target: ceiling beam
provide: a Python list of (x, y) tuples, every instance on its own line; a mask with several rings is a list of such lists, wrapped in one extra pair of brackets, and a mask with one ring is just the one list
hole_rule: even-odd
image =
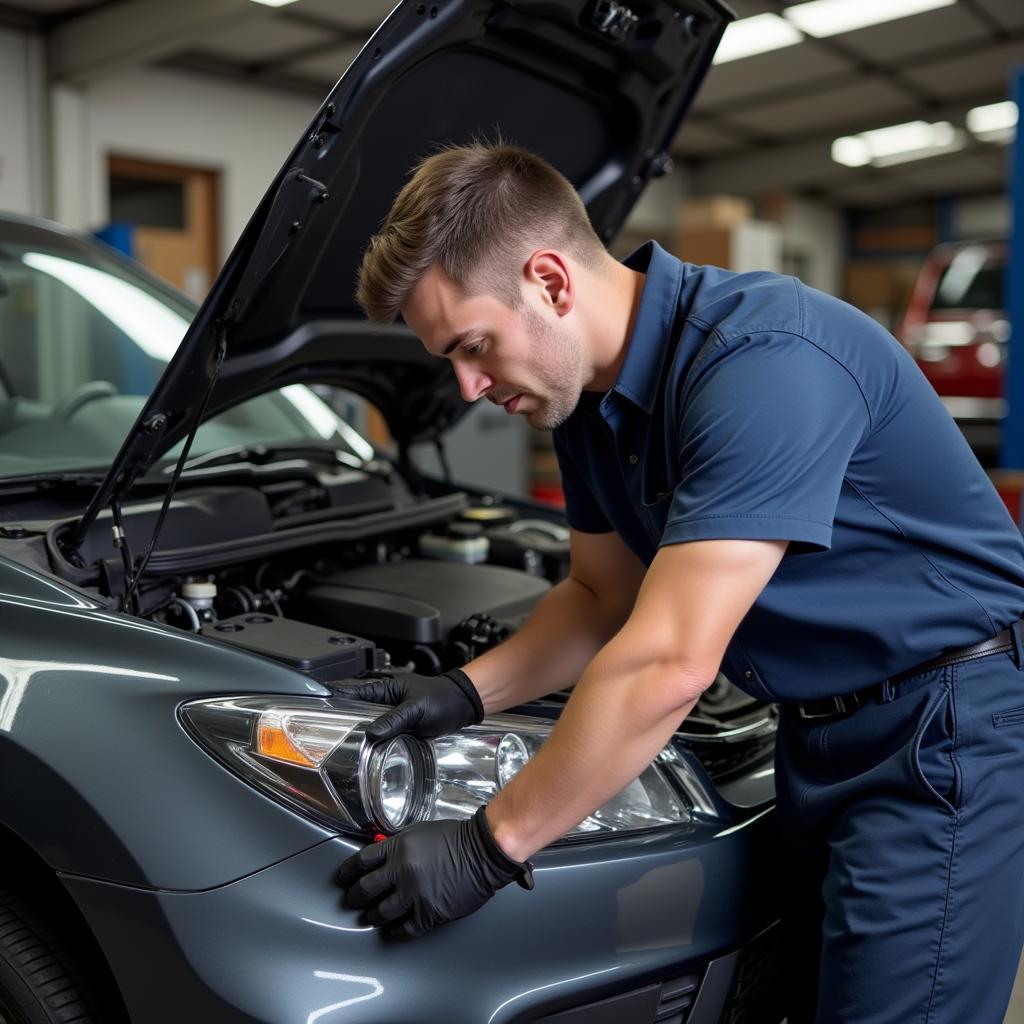
[(1009, 35), (1009, 30), (993, 15), (984, 8), (975, 0), (959, 0), (961, 7), (966, 10), (989, 31), (990, 37), (995, 41), (1000, 41)]
[(322, 99), (334, 83), (326, 80), (319, 81), (306, 77), (278, 71), (254, 71), (247, 65), (199, 51), (187, 51), (167, 58), (158, 63), (163, 67), (200, 74), (244, 85), (249, 88), (256, 88), (279, 93), (283, 91), (300, 95)]
[(38, 14), (0, 2), (0, 27), (28, 31), (37, 31), (43, 27), (43, 18)]
[[(839, 132), (834, 130), (765, 149), (749, 149), (698, 162), (684, 155), (679, 162), (686, 167), (695, 194), (726, 193), (750, 197), (768, 193), (819, 189), (827, 193), (866, 181), (902, 180), (913, 173), (914, 161), (885, 168), (850, 168), (831, 160), (831, 143)], [(992, 143), (984, 143), (969, 137), (964, 149), (928, 158), (929, 165), (936, 165), (968, 155), (979, 156), (994, 164), (1005, 159), (1005, 148)], [(953, 124), (962, 123), (966, 110), (975, 104), (961, 103), (941, 111)]]
[[(702, 104), (699, 92), (693, 116), (702, 120), (737, 111), (745, 113), (757, 107), (770, 105), (829, 90), (857, 84), (874, 78), (891, 79), (890, 69), (880, 65), (866, 65), (862, 63), (856, 67), (852, 66), (848, 70), (828, 72), (812, 79), (775, 87), (768, 83), (749, 94), (727, 100)], [(898, 61), (901, 72), (925, 69), (934, 64), (951, 60), (966, 55), (963, 43), (953, 43), (918, 51)], [(1006, 32), (991, 44), (1024, 42), (1024, 29)]]
[(938, 121), (947, 120), (959, 127), (964, 126), (967, 111), (974, 107), (1001, 101), (1006, 98), (1004, 94), (987, 89), (958, 97), (955, 101), (948, 101), (927, 110), (912, 105), (891, 111), (883, 116), (869, 112), (856, 112), (845, 117), (837, 117), (826, 129), (816, 128), (801, 132), (791, 131), (781, 134), (769, 128), (756, 132), (744, 125), (734, 123), (728, 119), (709, 116), (689, 116), (680, 130), (677, 140), (685, 137), (687, 123), (706, 128), (731, 139), (744, 147), (742, 155), (733, 148), (719, 158), (713, 156), (704, 161), (700, 157), (677, 146), (673, 146), (673, 155), (694, 167), (736, 158), (755, 157), (762, 153), (789, 151), (796, 145), (813, 144), (830, 145), (835, 138), (921, 118), (926, 116)]
[(219, 29), (253, 10), (250, 0), (175, 0), (174, 4), (162, 0), (133, 0), (105, 6), (59, 24), (46, 37), (48, 70), (51, 80), (74, 84), (84, 84), (97, 78), (129, 67), (152, 62), (186, 48), (214, 29)]

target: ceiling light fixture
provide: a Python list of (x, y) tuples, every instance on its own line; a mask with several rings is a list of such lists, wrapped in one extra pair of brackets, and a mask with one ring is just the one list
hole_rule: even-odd
[(973, 108), (966, 114), (966, 124), (968, 129), (974, 136), (983, 141), (1006, 143), (1014, 138), (1018, 121), (1018, 111), (1016, 103), (1010, 99), (1001, 102)]
[(251, 1), (262, 5), (275, 8), (284, 6), (298, 1), (296, 0), (253, 0)]
[(835, 139), (830, 150), (833, 161), (852, 167), (871, 166), (883, 167), (957, 151), (966, 143), (966, 133), (947, 122), (930, 123), (923, 121), (914, 121)]
[(902, 18), (952, 5), (957, 0), (812, 0), (784, 9), (783, 16), (804, 33), (816, 37), (826, 37)]
[(792, 45), (803, 40), (802, 34), (784, 19), (774, 14), (766, 13), (738, 20), (728, 25), (713, 59), (712, 64), (720, 64)]

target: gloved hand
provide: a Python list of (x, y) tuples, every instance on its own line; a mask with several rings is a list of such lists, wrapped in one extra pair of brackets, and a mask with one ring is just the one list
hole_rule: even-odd
[(337, 879), (347, 890), (344, 901), (349, 907), (366, 908), (366, 919), (391, 938), (416, 938), (438, 925), (473, 913), (501, 888), (515, 880), (526, 889), (533, 889), (532, 864), (513, 861), (496, 845), (482, 806), (471, 819), (430, 821), (414, 824), (384, 841), (368, 845), (341, 865)]
[(337, 688), (333, 691), (341, 696), (373, 703), (397, 705), (394, 709), (379, 716), (366, 730), (367, 737), (375, 741), (389, 739), (404, 732), (425, 739), (453, 733), (466, 726), (482, 722), (484, 709), (478, 692), (466, 673), (457, 668), (439, 676), (427, 676), (411, 673), (396, 675), (385, 674), (367, 682)]

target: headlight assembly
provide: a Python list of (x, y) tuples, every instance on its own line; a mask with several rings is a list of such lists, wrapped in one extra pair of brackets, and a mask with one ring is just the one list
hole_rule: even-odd
[[(194, 701), (182, 706), (181, 716), (186, 729), (201, 746), (250, 783), (331, 828), (362, 835), (392, 833), (413, 822), (443, 818), (468, 818), (510, 781), (547, 739), (552, 727), (549, 720), (498, 715), (456, 734), (425, 741), (407, 735), (374, 744), (365, 737), (365, 729), (383, 709), (357, 702), (317, 698), (228, 697)], [(636, 831), (690, 822), (693, 810), (713, 816), (715, 807), (685, 760), (668, 747), (642, 775), (565, 837)]]

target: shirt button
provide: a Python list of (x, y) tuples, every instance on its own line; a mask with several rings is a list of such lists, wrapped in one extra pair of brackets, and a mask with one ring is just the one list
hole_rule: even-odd
[(749, 680), (753, 678), (753, 671), (749, 669), (744, 672), (745, 679)]
[(628, 460), (631, 465), (636, 465), (639, 460), (637, 454), (629, 454)]

